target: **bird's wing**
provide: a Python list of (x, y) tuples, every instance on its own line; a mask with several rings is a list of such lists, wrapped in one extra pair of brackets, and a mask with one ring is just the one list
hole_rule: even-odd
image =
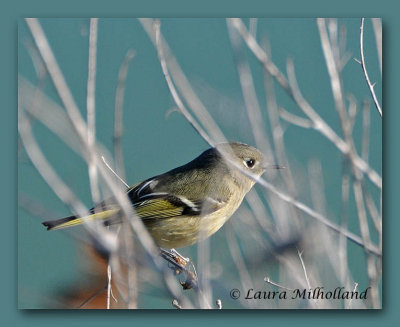
[[(146, 222), (152, 219), (159, 219), (183, 216), (196, 216), (209, 214), (222, 208), (226, 202), (222, 200), (206, 197), (202, 200), (190, 199), (182, 196), (154, 190), (155, 180), (149, 180), (144, 182), (137, 184), (127, 190), (128, 197), (129, 197), (137, 215)], [(85, 220), (98, 221), (102, 221), (106, 225), (116, 224), (121, 222), (121, 210), (119, 206), (111, 201), (104, 201), (95, 207), (90, 209), (90, 213), (86, 217), (70, 216), (65, 218), (42, 222), (49, 230), (61, 229), (82, 224)]]
[(157, 179), (151, 179), (146, 181), (145, 181), (128, 190), (128, 195), (132, 202), (138, 216), (143, 219), (166, 218), (181, 216), (195, 216), (209, 214), (222, 208), (225, 202), (208, 197), (202, 200), (194, 199), (189, 199), (183, 196), (175, 194), (171, 194), (166, 192), (158, 192), (156, 187), (157, 183)]

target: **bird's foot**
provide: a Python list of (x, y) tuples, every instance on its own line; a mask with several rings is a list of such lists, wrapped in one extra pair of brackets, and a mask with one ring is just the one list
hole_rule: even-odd
[(161, 248), (160, 250), (162, 255), (170, 258), (174, 261), (179, 265), (185, 268), (188, 263), (189, 261), (190, 263), (190, 258), (187, 258), (183, 256), (178, 252), (174, 249), (165, 249)]

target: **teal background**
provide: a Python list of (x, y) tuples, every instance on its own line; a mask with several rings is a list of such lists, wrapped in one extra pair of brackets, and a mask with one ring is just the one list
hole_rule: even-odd
[[(300, 9), (282, 2), (274, 8), (260, 8), (260, 4), (250, 5), (242, 5), (230, 2), (229, 6), (222, 2), (220, 7), (208, 6), (205, 1), (200, 9), (192, 6), (188, 8), (176, 1), (174, 6), (159, 3), (156, 7), (151, 6), (131, 9), (130, 15), (145, 16), (162, 15), (173, 16), (224, 15), (259, 15), (278, 16), (327, 15), (330, 8), (329, 15), (349, 15), (358, 16), (362, 13), (373, 16), (383, 16), (385, 33), (385, 66), (391, 68), (385, 71), (388, 77), (385, 81), (385, 108), (389, 108), (385, 117), (385, 176), (391, 176), (385, 179), (385, 256), (392, 259), (386, 260), (384, 268), (386, 285), (384, 296), (384, 310), (380, 313), (347, 313), (344, 319), (353, 323), (360, 323), (360, 316), (366, 316), (367, 320), (362, 324), (371, 325), (377, 323), (376, 319), (387, 317), (395, 318), (394, 309), (397, 300), (398, 280), (391, 277), (398, 266), (398, 256), (393, 252), (395, 231), (399, 229), (395, 214), (394, 202), (389, 199), (396, 199), (398, 175), (395, 168), (398, 163), (398, 148), (392, 146), (399, 132), (394, 128), (399, 115), (396, 110), (390, 111), (396, 95), (394, 91), (395, 83), (394, 77), (399, 68), (395, 60), (398, 56), (398, 44), (394, 43), (397, 24), (394, 20), (394, 9), (387, 1), (385, 6), (373, 6), (371, 2), (363, 2), (362, 7), (346, 2), (335, 1), (335, 3), (323, 4), (325, 12), (317, 11), (321, 9), (310, 0), (307, 6), (302, 3)], [(51, 16), (68, 15), (72, 16), (83, 15), (121, 16), (121, 12), (116, 5), (105, 7), (102, 4), (85, 8), (79, 1), (79, 14), (77, 6), (71, 11), (64, 11), (61, 4), (54, 9), (45, 0), (41, 6), (30, 7), (29, 2), (24, 2), (21, 8), (21, 1), (4, 11), (7, 15), (1, 22), (2, 31), (7, 33), (3, 42), (7, 45), (7, 51), (3, 52), (2, 69), (2, 89), (6, 90), (4, 108), (6, 117), (1, 121), (2, 125), (1, 131), (5, 145), (5, 154), (10, 159), (3, 160), (2, 179), (7, 185), (15, 185), (16, 171), (15, 151), (16, 147), (16, 45), (17, 16)], [(28, 323), (32, 325), (45, 325), (40, 313), (17, 313), (15, 306), (16, 274), (15, 251), (4, 251), (6, 269), (2, 270), (4, 284), (3, 309), (9, 313), (5, 317), (12, 323)], [(16, 249), (15, 236), (10, 230), (16, 230), (15, 226), (16, 190), (11, 191), (8, 186), (2, 197), (5, 201), (6, 211), (4, 217), (6, 223), (5, 234), (2, 238), (3, 249)], [(241, 314), (223, 313), (223, 320), (231, 324), (231, 319), (238, 324), (243, 323), (252, 318), (257, 318), (262, 323), (267, 317), (270, 324), (275, 319), (283, 320), (282, 313), (262, 312), (239, 313)], [(158, 323), (175, 323), (178, 316), (162, 313), (157, 318)], [(128, 313), (119, 317), (121, 320), (136, 318), (149, 319), (149, 315), (144, 313)], [(328, 313), (312, 313), (315, 324), (322, 320), (326, 323)], [(301, 325), (305, 320), (298, 320), (299, 314), (285, 312), (285, 319), (291, 320), (296, 319), (296, 324)], [(197, 321), (205, 324), (209, 318), (216, 319), (220, 313), (202, 314), (206, 319)], [(83, 315), (76, 316), (68, 312), (69, 319), (64, 322), (82, 321)], [(194, 313), (187, 313), (178, 318), (184, 317), (193, 322)], [(102, 318), (99, 324), (108, 324), (112, 321)], [(94, 321), (94, 313), (89, 313), (90, 321)], [(63, 315), (58, 312), (53, 315), (58, 318)], [(338, 322), (337, 315), (334, 320), (335, 326)], [(53, 314), (45, 313), (48, 318)], [(122, 14), (127, 15), (125, 9)], [(300, 316), (305, 317), (303, 312)], [(173, 114), (169, 119), (173, 119)]]

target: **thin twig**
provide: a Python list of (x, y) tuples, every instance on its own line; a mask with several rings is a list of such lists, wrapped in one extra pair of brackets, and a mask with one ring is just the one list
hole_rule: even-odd
[[(303, 252), (301, 251), (297, 248), (298, 257), (299, 257), (302, 267), (303, 271), (306, 281), (308, 289), (311, 290), (311, 286), (307, 271), (305, 265), (304, 261), (302, 257)], [(317, 299), (313, 299), (313, 304), (317, 306)]]
[(173, 307), (177, 308), (178, 309), (184, 309), (182, 307), (176, 299), (175, 298), (172, 302)]
[(136, 53), (131, 49), (129, 49), (126, 54), (119, 70), (118, 77), (118, 83), (116, 91), (115, 101), (114, 120), (114, 156), (115, 160), (116, 170), (121, 178), (125, 178), (125, 175), (123, 161), (122, 138), (123, 130), (123, 108), (124, 100), (125, 88), (129, 65), (134, 57)]
[(281, 107), (280, 109), (279, 107), (279, 114), (282, 119), (290, 123), (290, 124), (298, 126), (304, 128), (314, 128), (313, 123), (313, 122), (308, 119), (303, 118), (299, 116), (295, 115), (291, 113), (285, 109)]
[[(96, 69), (97, 42), (98, 18), (91, 18), (90, 21), (89, 51), (89, 56), (87, 90), (87, 128), (88, 146), (93, 147), (95, 143), (96, 131), (95, 126), (95, 119), (96, 115), (95, 108), (95, 91)], [(92, 197), (94, 203), (99, 203), (100, 199), (100, 195), (98, 187), (97, 170), (94, 160), (91, 160), (89, 164), (89, 175)]]
[[(95, 94), (96, 71), (97, 51), (97, 44), (98, 22), (98, 18), (91, 18), (90, 21), (89, 44), (88, 76), (87, 85), (87, 143), (90, 148), (94, 147), (96, 136), (96, 128)], [(90, 187), (93, 203), (98, 204), (100, 201), (100, 194), (99, 190), (97, 169), (94, 158), (91, 158), (88, 165)], [(107, 301), (107, 309), (111, 308), (110, 307), (109, 295), (112, 284), (108, 284)], [(109, 275), (109, 281), (111, 281), (111, 268), (108, 273)], [(95, 206), (95, 211), (97, 210)]]
[(107, 309), (110, 309), (112, 288), (111, 279), (112, 281), (112, 275), (111, 266), (109, 263), (107, 266)]
[(101, 156), (101, 158), (104, 163), (108, 169), (112, 172), (115, 177), (117, 177), (118, 180), (128, 188), (129, 188), (129, 185), (115, 172), (107, 162), (104, 156)]
[(373, 25), (374, 32), (375, 36), (377, 50), (378, 54), (379, 64), (381, 75), (382, 77), (382, 22), (380, 18), (371, 18)]
[(157, 49), (159, 59), (165, 79), (168, 85), (171, 94), (178, 108), (181, 113), (206, 142), (213, 147), (215, 144), (201, 127), (193, 118), (187, 110), (179, 96), (170, 76), (167, 66), (163, 51), (162, 39), (160, 36), (160, 21), (155, 21), (153, 25), (155, 32), (156, 47)]
[(382, 117), (382, 109), (377, 99), (376, 94), (374, 88), (369, 78), (365, 63), (364, 52), (363, 40), (364, 30), (364, 18), (361, 18), (360, 37), (360, 45), (361, 61), (361, 65), (367, 84), (376, 107), (381, 117)]
[(307, 272), (302, 255), (303, 252), (300, 252), (300, 251), (298, 248), (297, 251), (302, 267), (306, 281), (308, 288), (309, 289), (311, 289), (311, 285), (309, 280)]
[(294, 291), (295, 290), (281, 285), (273, 281), (268, 277), (266, 277), (265, 276), (264, 281), (272, 285), (282, 289), (290, 291)]
[[(350, 309), (353, 298), (353, 296), (352, 296), (349, 301), (346, 307), (346, 309)], [(353, 293), (355, 293), (357, 289), (358, 285), (357, 281), (356, 283), (355, 281), (354, 286)]]
[(87, 299), (81, 304), (77, 307), (77, 309), (81, 309), (91, 302), (94, 299), (107, 289), (107, 285), (104, 286), (104, 287), (100, 289), (95, 293)]

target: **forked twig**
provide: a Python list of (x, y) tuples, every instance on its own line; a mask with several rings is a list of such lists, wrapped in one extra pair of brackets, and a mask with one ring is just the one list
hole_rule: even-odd
[[(314, 124), (314, 128), (331, 141), (343, 154), (348, 155), (350, 150), (346, 144), (325, 122), (302, 96), (295, 81), (290, 82), (290, 75), (288, 71), (289, 81), (270, 59), (262, 48), (248, 31), (241, 19), (235, 18), (233, 20), (233, 25), (239, 32), (249, 48), (263, 66), (276, 80), (286, 92), (295, 102), (306, 115), (311, 119)], [(377, 187), (382, 188), (382, 177), (376, 172), (361, 158), (357, 155), (352, 155), (350, 158), (353, 164), (364, 173), (368, 176), (368, 177)], [(289, 62), (291, 66), (293, 66), (290, 61)]]

